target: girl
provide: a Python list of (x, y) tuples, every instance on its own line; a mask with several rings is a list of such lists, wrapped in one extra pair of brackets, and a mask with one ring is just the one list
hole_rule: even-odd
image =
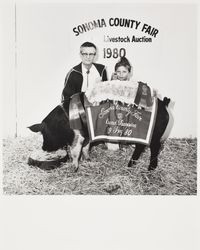
[(126, 58), (127, 57), (121, 57), (119, 62), (117, 62), (114, 69), (115, 69), (115, 71), (112, 76), (111, 79), (111, 80), (115, 80), (126, 81), (130, 80), (131, 70), (131, 66), (129, 62)]
[[(114, 68), (115, 70), (111, 77), (111, 80), (128, 81), (130, 80), (131, 72), (131, 66), (129, 62), (126, 58), (127, 57), (121, 57), (119, 62), (116, 63)], [(119, 149), (123, 149), (122, 145), (119, 143), (107, 143), (107, 148), (114, 151)]]

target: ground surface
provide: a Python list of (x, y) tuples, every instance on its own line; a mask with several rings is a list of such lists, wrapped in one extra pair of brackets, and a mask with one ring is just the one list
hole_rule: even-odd
[(57, 169), (46, 171), (27, 164), (29, 155), (35, 150), (41, 148), (42, 141), (39, 135), (32, 136), (34, 137), (24, 138), (20, 137), (15, 139), (9, 138), (3, 140), (3, 190), (4, 194), (51, 195), (73, 194), (74, 195), (164, 195), (195, 195), (197, 192), (197, 139), (169, 139), (165, 142), (164, 147), (160, 154), (158, 168), (152, 172), (147, 171), (150, 152), (148, 148), (146, 150), (133, 168), (128, 168), (127, 164), (135, 147), (129, 146), (125, 146), (123, 150), (119, 150), (115, 152), (103, 149), (101, 146), (94, 147), (91, 152), (91, 162), (84, 161), (80, 162), (79, 170), (76, 174), (72, 170), (70, 162), (63, 164)]

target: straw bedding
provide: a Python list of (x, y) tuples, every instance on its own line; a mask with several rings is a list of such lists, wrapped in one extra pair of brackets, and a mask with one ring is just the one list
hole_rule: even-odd
[(159, 166), (155, 171), (151, 172), (147, 171), (150, 153), (148, 147), (133, 168), (128, 168), (127, 164), (134, 149), (132, 145), (123, 146), (122, 150), (115, 152), (103, 149), (101, 145), (94, 147), (91, 152), (91, 161), (81, 161), (78, 172), (74, 173), (71, 168), (71, 163), (62, 163), (61, 167), (48, 171), (42, 170), (36, 167), (28, 165), (28, 157), (36, 150), (40, 149), (42, 144), (42, 139), (40, 135), (36, 135), (26, 138), (19, 137), (15, 139), (9, 137), (3, 141), (3, 194), (52, 195), (72, 194), (75, 195), (197, 195), (197, 139), (181, 139), (171, 138), (166, 141), (159, 157)]

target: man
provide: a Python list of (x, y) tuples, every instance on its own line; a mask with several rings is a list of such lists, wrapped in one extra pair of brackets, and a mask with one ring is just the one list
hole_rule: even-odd
[(72, 95), (79, 92), (85, 92), (89, 86), (93, 84), (97, 81), (107, 81), (107, 73), (104, 65), (100, 64), (94, 63), (96, 56), (97, 50), (96, 46), (92, 43), (88, 42), (86, 42), (81, 45), (80, 50), (80, 55), (82, 62), (70, 70), (65, 79), (64, 90), (63, 88), (62, 97), (62, 101), (67, 100), (69, 100)]

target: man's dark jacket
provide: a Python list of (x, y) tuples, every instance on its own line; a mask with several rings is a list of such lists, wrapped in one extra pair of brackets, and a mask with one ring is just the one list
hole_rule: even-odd
[[(82, 68), (81, 63), (80, 64), (72, 68), (65, 78), (65, 82), (64, 87), (62, 94), (62, 101), (67, 100), (69, 100), (72, 95), (77, 93), (81, 92), (81, 90), (83, 82)], [(104, 65), (95, 63), (93, 63), (99, 73), (99, 76), (102, 77), (102, 81), (107, 81), (107, 73)]]

